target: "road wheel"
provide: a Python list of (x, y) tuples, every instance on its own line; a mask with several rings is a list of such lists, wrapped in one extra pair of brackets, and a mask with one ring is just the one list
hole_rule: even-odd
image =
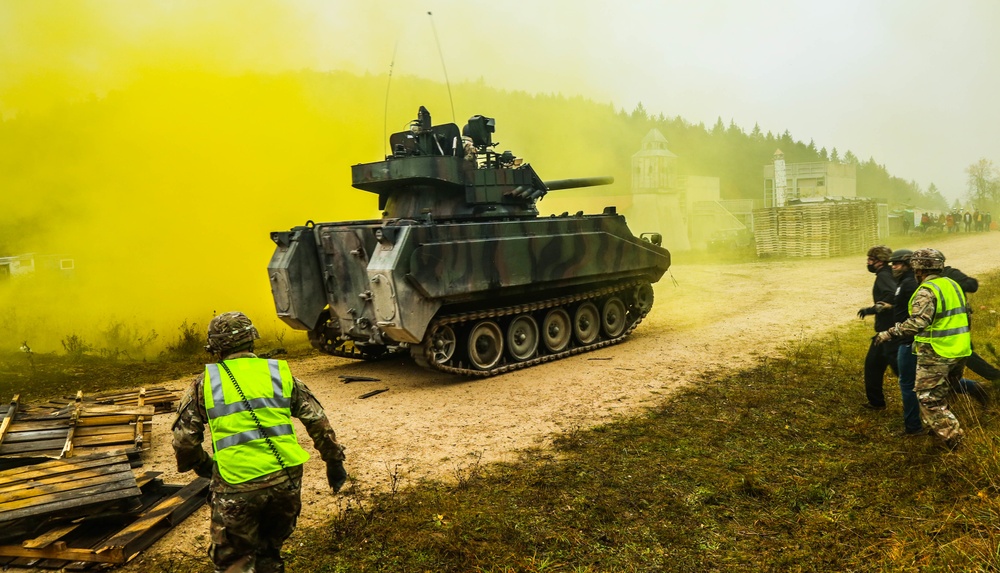
[(637, 287), (635, 291), (635, 307), (642, 313), (648, 313), (652, 307), (654, 299), (654, 295), (652, 286), (648, 282)]
[(444, 364), (451, 360), (454, 354), (457, 344), (457, 338), (455, 333), (451, 326), (445, 325), (438, 326), (430, 335), (428, 342), (431, 348), (432, 359), (439, 364)]
[(542, 338), (546, 349), (552, 353), (556, 353), (561, 352), (567, 348), (571, 339), (572, 329), (572, 325), (569, 314), (563, 308), (557, 308), (548, 312), (544, 318), (542, 324)]
[(617, 297), (611, 297), (604, 303), (601, 315), (601, 327), (606, 336), (613, 338), (618, 337), (624, 331), (626, 324), (626, 311), (624, 303)]
[(578, 307), (575, 313), (573, 324), (573, 332), (578, 342), (584, 345), (590, 344), (596, 341), (598, 337), (601, 322), (597, 307), (591, 302), (585, 302)]
[(488, 370), (496, 366), (502, 359), (504, 343), (502, 331), (495, 321), (483, 321), (476, 324), (471, 330), (468, 341), (468, 356), (472, 367), (481, 370)]
[(514, 319), (509, 325), (507, 335), (507, 343), (510, 354), (516, 361), (523, 361), (529, 359), (534, 356), (538, 349), (539, 337), (539, 332), (537, 323), (534, 318), (527, 314), (522, 314)]

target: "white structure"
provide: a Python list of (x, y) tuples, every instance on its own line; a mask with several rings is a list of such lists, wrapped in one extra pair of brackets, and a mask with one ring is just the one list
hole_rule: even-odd
[(61, 255), (40, 255), (33, 253), (25, 254), (7, 257), (0, 257), (0, 280), (27, 275), (40, 271), (57, 271), (65, 274), (70, 273), (76, 268), (74, 259)]
[(668, 150), (666, 138), (655, 128), (649, 131), (642, 141), (642, 149), (632, 156), (631, 204), (625, 214), (631, 228), (661, 233), (665, 248), (678, 251), (704, 248), (723, 239), (729, 239), (747, 231), (752, 224), (752, 201), (721, 201), (720, 183), (717, 177), (679, 175), (677, 156)]
[(689, 240), (685, 201), (686, 197), (679, 185), (676, 166), (677, 156), (667, 149), (667, 140), (657, 129), (651, 129), (643, 139), (641, 150), (632, 155), (632, 204), (627, 217), (632, 228), (659, 232), (663, 237), (663, 244), (666, 248), (674, 250), (689, 250), (691, 246)]
[(774, 164), (774, 206), (779, 207), (785, 206), (786, 200), (786, 169), (783, 152), (778, 148), (773, 156)]

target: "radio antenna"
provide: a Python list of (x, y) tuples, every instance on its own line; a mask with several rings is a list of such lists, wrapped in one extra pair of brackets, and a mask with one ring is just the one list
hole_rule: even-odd
[(389, 69), (385, 99), (384, 118), (384, 124), (383, 141), (387, 142), (389, 141), (388, 134), (387, 121), (388, 99), (395, 59), (398, 47), (398, 38), (395, 44), (392, 58)]
[(432, 29), (439, 54), (446, 82), (453, 119), (452, 121), (456, 123), (454, 107), (451, 90), (444, 59), (433, 18), (432, 12), (428, 11), (427, 13), (430, 19)]

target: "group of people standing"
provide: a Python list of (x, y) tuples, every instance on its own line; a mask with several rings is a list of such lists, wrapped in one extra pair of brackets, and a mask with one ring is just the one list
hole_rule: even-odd
[(925, 212), (921, 216), (920, 229), (925, 231), (932, 225), (938, 226), (949, 233), (968, 232), (980, 232), (992, 230), (992, 218), (990, 212), (982, 212), (976, 209), (970, 213), (967, 209), (964, 213), (959, 210), (941, 214), (935, 217)]
[(1000, 380), (1000, 372), (972, 350), (970, 323), (971, 312), (966, 295), (978, 291), (978, 281), (956, 269), (945, 265), (945, 256), (939, 251), (930, 247), (913, 251), (902, 249), (894, 251), (881, 244), (868, 250), (867, 267), (876, 277), (873, 288), (873, 306), (859, 309), (858, 317), (874, 315), (876, 333), (869, 348), (864, 367), (867, 408), (882, 411), (886, 406), (882, 380), (886, 369), (890, 368), (898, 377), (903, 409), (904, 435), (915, 436), (929, 432), (938, 437), (947, 448), (954, 449), (962, 439), (963, 431), (948, 402), (950, 393), (966, 394), (985, 405), (989, 403), (989, 394), (981, 385), (962, 376), (966, 366), (987, 380)]

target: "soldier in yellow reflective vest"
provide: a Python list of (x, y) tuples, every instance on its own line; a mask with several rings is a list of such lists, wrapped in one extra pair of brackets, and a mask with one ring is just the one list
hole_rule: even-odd
[[(326, 464), (329, 484), (335, 493), (346, 483), (347, 475), (343, 465), (344, 455), (321, 405), (309, 389), (292, 376), (286, 361), (258, 359), (252, 352), (254, 341), (259, 335), (249, 319), (241, 312), (228, 312), (213, 318), (208, 327), (208, 350), (220, 357), (220, 362), (207, 365), (203, 375), (195, 379), (182, 399), (173, 428), (173, 443), (179, 472), (194, 470), (200, 477), (211, 478), (212, 510), (210, 556), (218, 572), (280, 572), (284, 570), (280, 551), (283, 543), (293, 531), (301, 506), (302, 465), (310, 456), (299, 444), (291, 417), (299, 418)], [(202, 446), (206, 423), (211, 431), (214, 458)]]
[(922, 420), (950, 449), (954, 449), (961, 441), (963, 433), (958, 420), (948, 407), (948, 393), (952, 386), (958, 387), (967, 357), (971, 355), (971, 337), (966, 297), (960, 286), (952, 279), (941, 276), (945, 258), (937, 249), (924, 248), (913, 252), (910, 263), (916, 279), (921, 283), (910, 299), (910, 318), (876, 335), (876, 343), (883, 343), (895, 337), (914, 335), (914, 351), (917, 355), (917, 369), (914, 389), (919, 400)]

